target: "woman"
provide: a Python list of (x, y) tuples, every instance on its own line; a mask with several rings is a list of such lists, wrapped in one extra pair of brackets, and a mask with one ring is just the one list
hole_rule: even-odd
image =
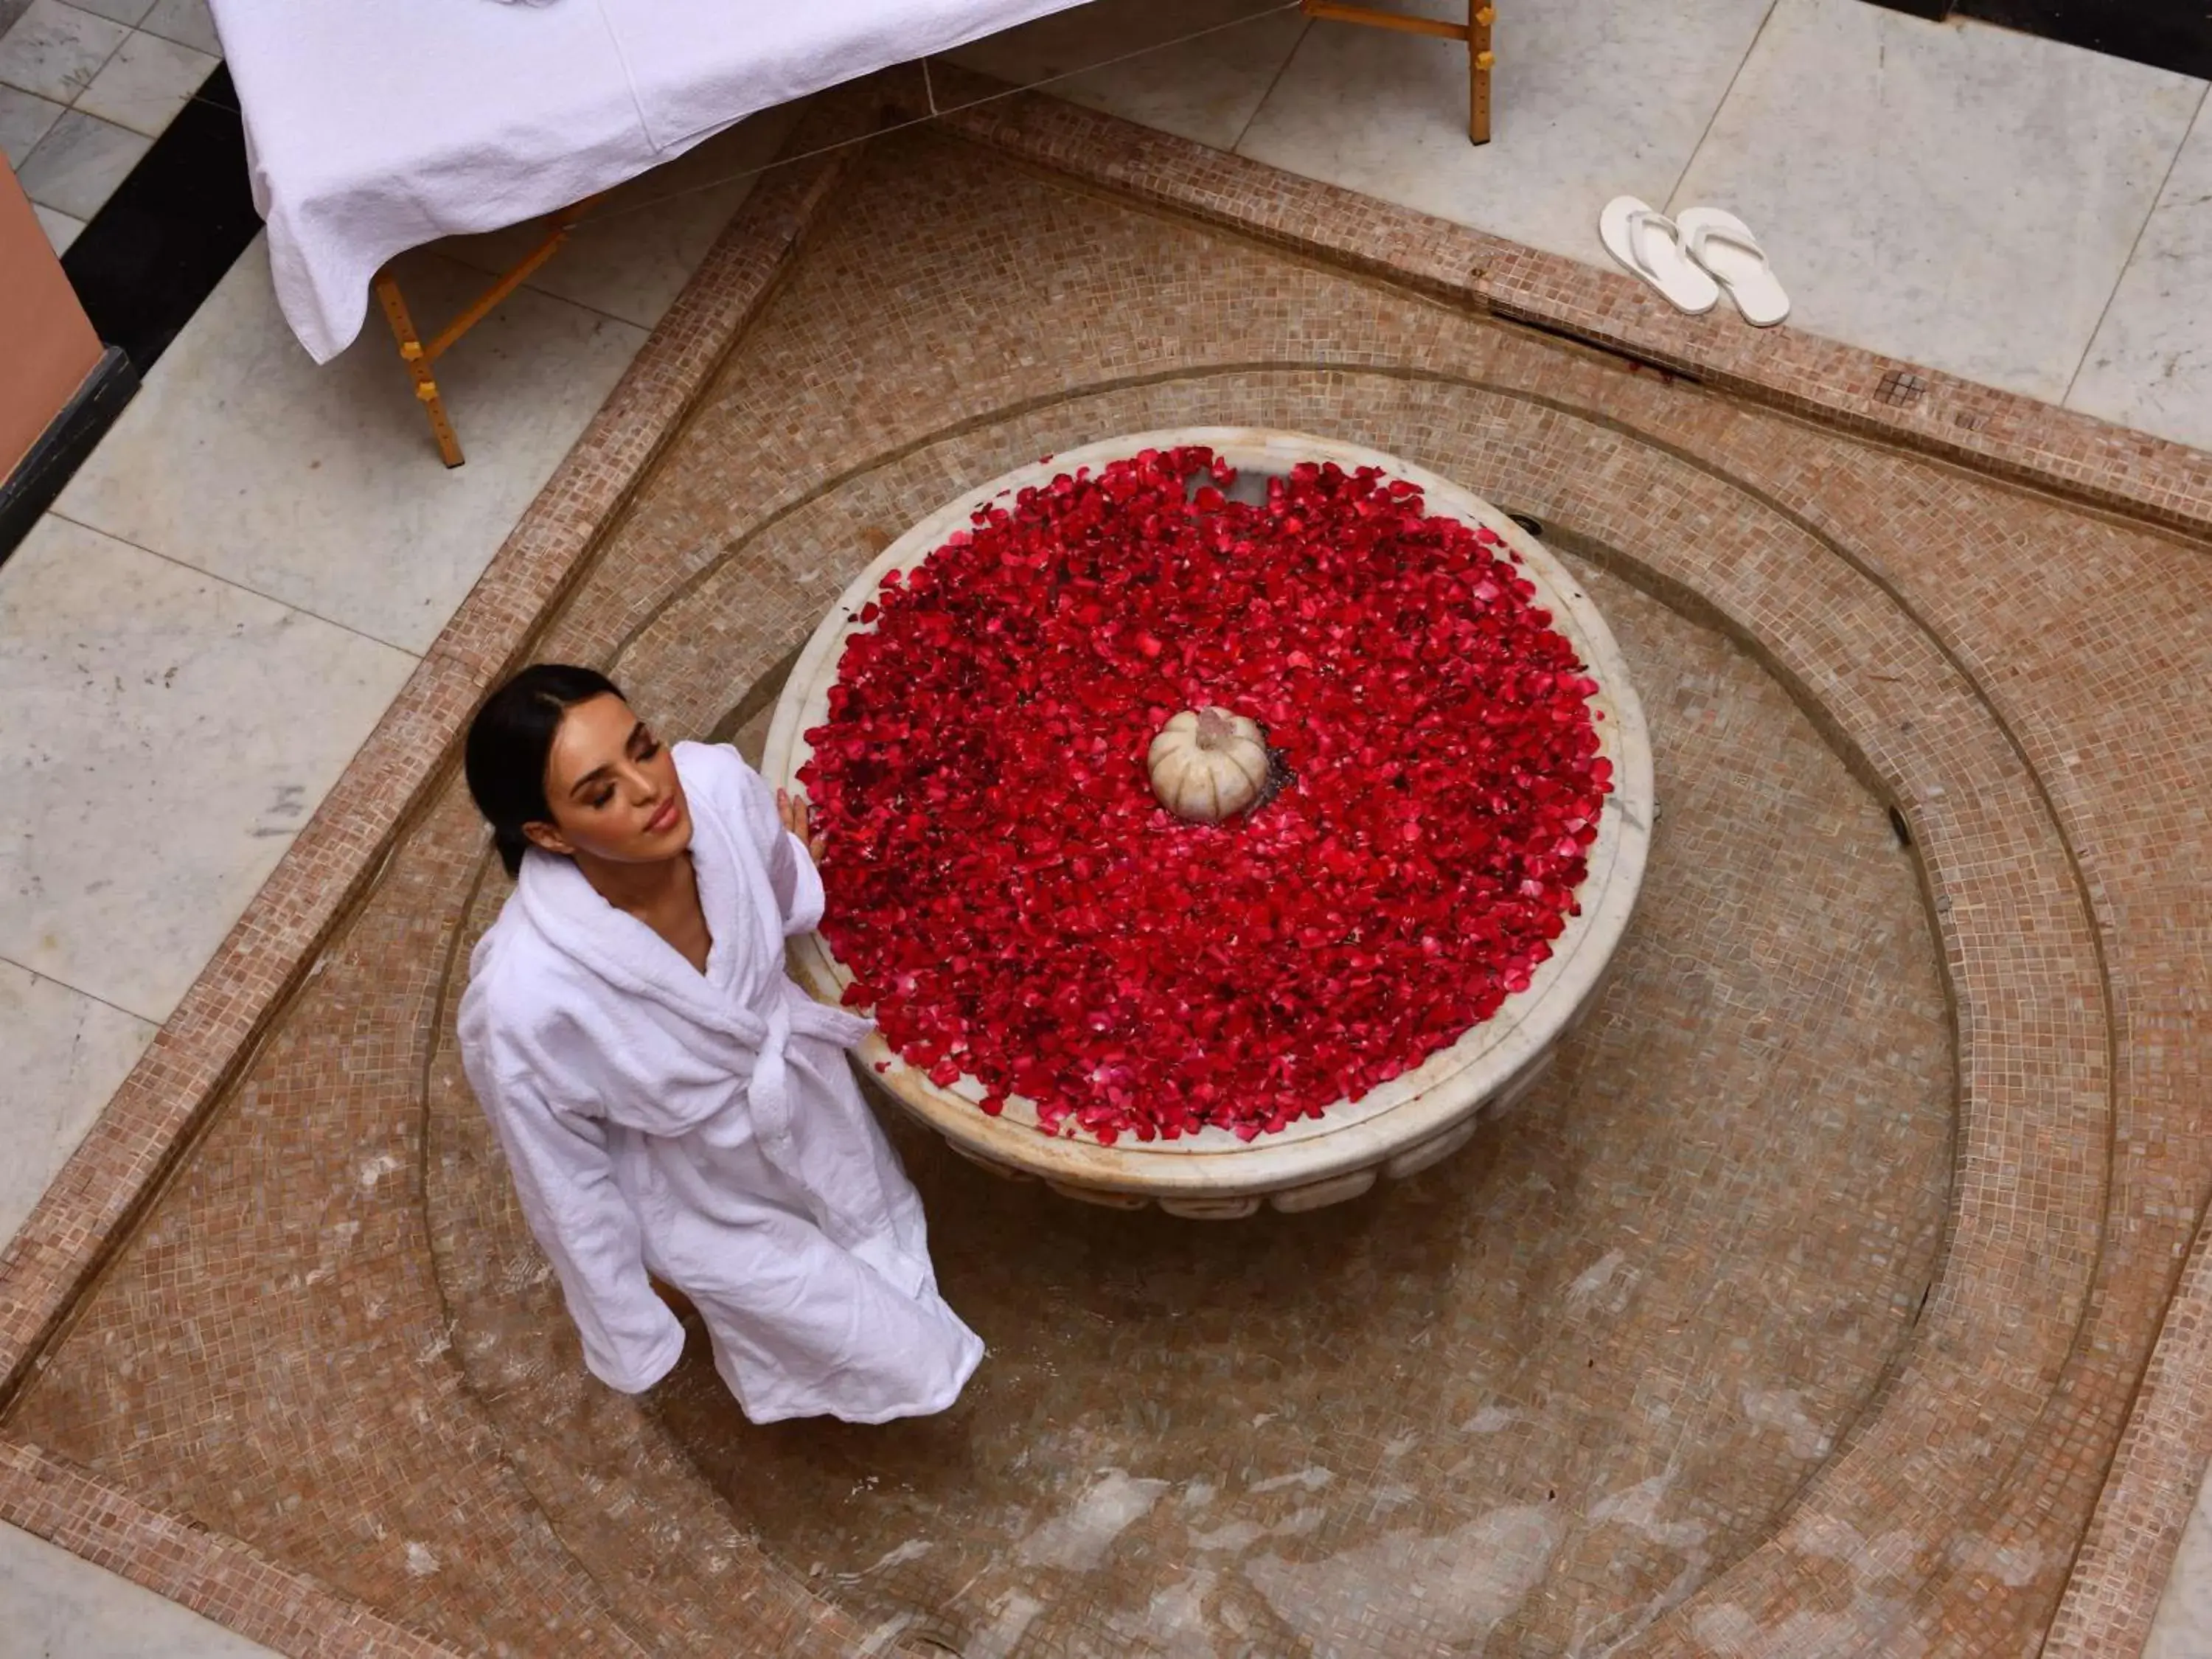
[(784, 975), (784, 939), (813, 928), (823, 906), (805, 807), (769, 787), (727, 747), (660, 744), (605, 678), (588, 669), (546, 665), (526, 669), (488, 699), (467, 734), (466, 781), (517, 887), (473, 955), (459, 1025), (468, 1078), (501, 1138), (528, 1221), (559, 1276), (592, 1372), (618, 1391), (643, 1392), (675, 1366), (684, 1330), (654, 1288), (653, 1275), (687, 1294), (704, 1320), (719, 1373), (753, 1422), (825, 1413), (862, 1423), (939, 1412), (953, 1402), (981, 1358), (982, 1345), (937, 1294), (919, 1200), (860, 1095), (844, 1055), (867, 1023), (811, 1000)]

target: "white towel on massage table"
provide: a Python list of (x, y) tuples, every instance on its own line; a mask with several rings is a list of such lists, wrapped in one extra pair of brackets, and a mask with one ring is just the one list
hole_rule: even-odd
[(288, 322), (318, 362), (332, 358), (358, 335), (374, 273), (394, 254), (446, 235), (497, 229), (540, 216), (633, 178), (760, 109), (1060, 9), (1071, 0), (566, 0), (547, 5), (490, 5), (474, 0), (210, 0), (244, 116), (256, 204), (266, 220), (276, 291)]

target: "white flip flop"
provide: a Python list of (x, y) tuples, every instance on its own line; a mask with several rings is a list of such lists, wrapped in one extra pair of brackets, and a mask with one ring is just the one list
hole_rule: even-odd
[(1677, 224), (1636, 198), (1622, 195), (1607, 203), (1600, 214), (1600, 236), (1609, 253), (1632, 274), (1646, 282), (1677, 308), (1693, 315), (1709, 313), (1719, 302), (1719, 289), (1712, 276), (1687, 258)]
[(1747, 226), (1735, 215), (1717, 208), (1694, 207), (1681, 213), (1676, 222), (1686, 256), (1710, 273), (1734, 301), (1747, 323), (1766, 328), (1782, 322), (1790, 312), (1790, 301), (1762, 249)]

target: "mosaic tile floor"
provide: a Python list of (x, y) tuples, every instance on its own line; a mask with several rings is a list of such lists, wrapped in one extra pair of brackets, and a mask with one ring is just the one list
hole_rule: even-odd
[[(2203, 544), (1922, 454), (1899, 434), (1856, 435), (1489, 318), (1444, 293), (1449, 239), (1225, 161), (1196, 164), (1056, 112), (988, 144), (909, 133), (758, 191), (743, 217), (248, 920), (246, 955), (218, 964), (28, 1229), (19, 1264), (82, 1262), (101, 1182), (180, 1093), (220, 1097), (145, 1212), (16, 1382), (0, 1477), (9, 1518), (158, 1540), (157, 1577), (294, 1650), (738, 1653), (1735, 1655), (2098, 1652), (2109, 1610), (2155, 1595), (2172, 1540), (2098, 1505), (2192, 1447), (2113, 1461), (2190, 1243), (2211, 1164), (2191, 1135), (2209, 921), (2196, 885), (2212, 724), (2169, 690), (2212, 667)], [(1075, 441), (1200, 420), (1304, 428), (1391, 449), (1543, 521), (1614, 620), (1654, 721), (1664, 817), (1623, 974), (1553, 1081), (1455, 1161), (1340, 1212), (1227, 1229), (1068, 1210), (909, 1142), (952, 1294), (995, 1350), (975, 1394), (945, 1419), (888, 1431), (746, 1428), (695, 1364), (637, 1403), (588, 1383), (456, 1066), (447, 1036), (455, 963), (499, 895), (459, 785), (423, 768), (510, 650), (611, 664), (669, 727), (744, 736), (773, 675), (847, 577), (898, 528), (967, 483)], [(2028, 446), (2108, 495), (2181, 464), (2147, 441), (2107, 465), (2051, 411)], [(233, 1079), (198, 1042), (276, 985), (327, 915), (335, 929)], [(1597, 278), (1557, 301), (1724, 364), (1734, 346), (1650, 325)], [(1935, 378), (1905, 399), (1977, 439), (2021, 416)], [(404, 811), (395, 848), (349, 912), (340, 877)], [(20, 1272), (2, 1314), (20, 1356), (47, 1318)], [(1366, 229), (1360, 276), (1310, 250)], [(2201, 519), (2204, 500), (2178, 484), (2143, 510)], [(605, 526), (573, 579), (549, 550)], [(658, 431), (708, 365), (705, 389), (662, 447)], [(1081, 180), (1039, 170), (1056, 153), (1094, 158)], [(2107, 1575), (2077, 1598), (2076, 1557)]]

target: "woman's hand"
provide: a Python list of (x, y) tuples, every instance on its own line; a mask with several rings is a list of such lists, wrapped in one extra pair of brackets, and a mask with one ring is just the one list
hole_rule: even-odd
[(780, 787), (776, 793), (777, 813), (783, 825), (806, 849), (811, 860), (818, 864), (823, 848), (823, 837), (811, 829), (811, 810), (806, 801)]

